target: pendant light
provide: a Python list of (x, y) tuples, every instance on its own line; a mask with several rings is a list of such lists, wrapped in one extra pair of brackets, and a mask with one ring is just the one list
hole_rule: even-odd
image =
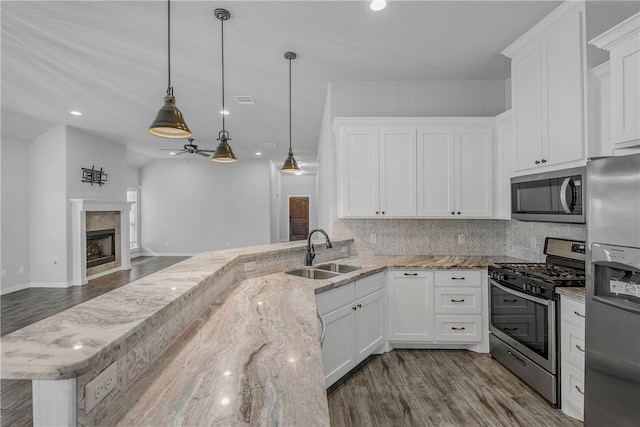
[[(211, 160), (215, 162), (226, 163), (238, 161), (227, 141), (231, 140), (228, 132), (225, 128), (225, 118), (226, 114), (222, 113), (222, 129), (219, 133), (218, 139), (219, 143)], [(230, 13), (225, 9), (219, 8), (214, 10), (215, 17), (221, 21), (221, 55), (222, 59), (221, 63), (222, 75), (222, 112), (226, 111), (225, 108), (224, 71), (224, 22), (230, 18)]]
[(287, 52), (283, 55), (289, 62), (289, 150), (287, 158), (284, 163), (281, 169), (282, 172), (291, 173), (296, 173), (301, 172), (299, 168), (293, 154), (292, 147), (291, 106), (291, 66), (292, 62), (291, 61), (297, 57), (296, 52)]
[(170, 45), (170, 0), (167, 1), (168, 15), (168, 45), (168, 86), (164, 100), (164, 104), (159, 111), (154, 121), (148, 129), (151, 134), (162, 137), (171, 138), (189, 138), (192, 134), (185, 122), (181, 112), (176, 105), (171, 82), (171, 68)]

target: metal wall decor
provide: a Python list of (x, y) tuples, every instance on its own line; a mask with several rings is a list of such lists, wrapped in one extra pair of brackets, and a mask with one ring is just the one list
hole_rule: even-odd
[(107, 175), (101, 167), (98, 171), (93, 165), (91, 169), (86, 168), (82, 168), (82, 178), (81, 182), (90, 183), (93, 187), (93, 184), (97, 184), (101, 186), (107, 182)]

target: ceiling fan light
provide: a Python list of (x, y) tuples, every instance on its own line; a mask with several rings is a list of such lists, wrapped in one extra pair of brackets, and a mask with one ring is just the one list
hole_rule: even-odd
[(294, 157), (294, 155), (291, 149), (290, 148), (287, 158), (284, 163), (281, 169), (282, 172), (289, 173), (296, 173), (300, 171), (300, 170), (296, 161)]
[(192, 134), (185, 122), (182, 114), (175, 104), (175, 96), (168, 94), (164, 99), (164, 104), (159, 111), (154, 121), (149, 128), (150, 133), (157, 136), (169, 138), (189, 138)]
[(219, 138), (220, 142), (217, 147), (211, 159), (213, 162), (224, 163), (230, 163), (238, 161), (228, 143), (228, 139), (225, 135)]

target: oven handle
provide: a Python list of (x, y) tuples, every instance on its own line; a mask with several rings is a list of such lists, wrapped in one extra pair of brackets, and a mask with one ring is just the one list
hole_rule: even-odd
[(503, 291), (519, 297), (524, 299), (538, 303), (549, 307), (549, 300), (536, 297), (505, 287), (494, 281), (490, 279), (490, 284), (497, 287)]

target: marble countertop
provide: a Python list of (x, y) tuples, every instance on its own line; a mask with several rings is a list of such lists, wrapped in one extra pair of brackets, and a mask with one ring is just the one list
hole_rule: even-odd
[(576, 301), (584, 303), (585, 301), (585, 287), (556, 287), (556, 293), (567, 297)]

